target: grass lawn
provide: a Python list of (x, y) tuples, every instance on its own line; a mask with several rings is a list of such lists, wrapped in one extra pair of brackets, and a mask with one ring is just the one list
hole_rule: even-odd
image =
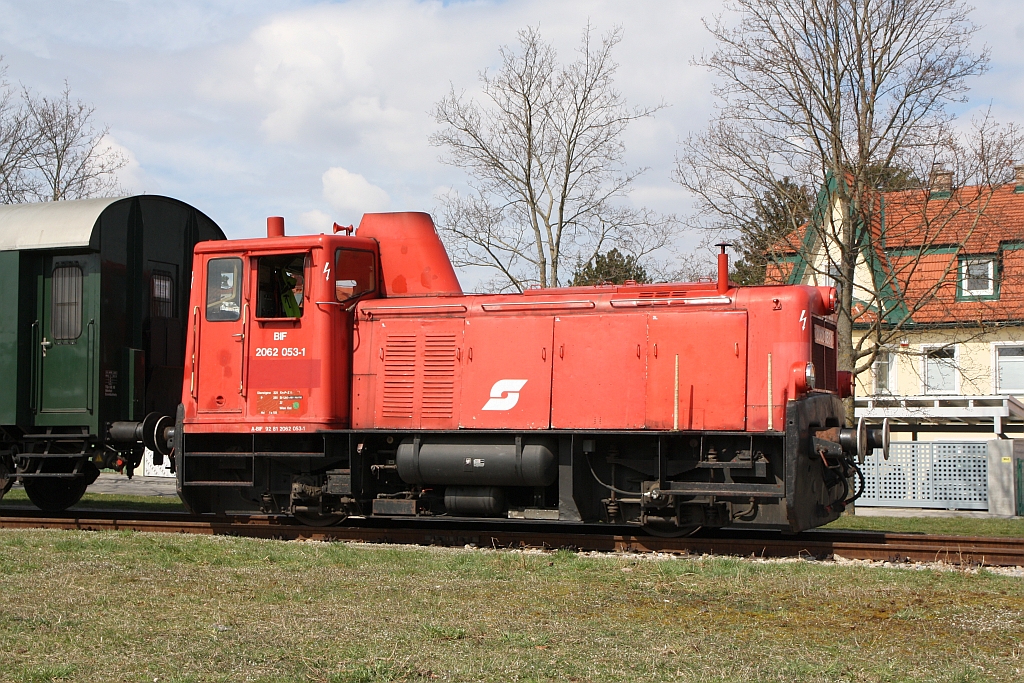
[(1024, 579), (981, 573), (918, 571), (806, 562), (762, 563), (726, 558), (653, 560), (612, 557), (270, 541), (238, 538), (111, 533), (0, 530), (0, 681), (291, 681), (358, 682), (383, 681), (945, 681), (1024, 681)]
[[(79, 502), (70, 511), (95, 510), (127, 510), (153, 512), (184, 512), (185, 509), (178, 498), (162, 496), (143, 496), (91, 493), (87, 492)], [(10, 507), (28, 507), (36, 509), (28, 498), (23, 488), (16, 488), (8, 492), (0, 501), (0, 509)]]
[(830, 529), (844, 529), (909, 533), (940, 534), (962, 536), (1016, 537), (1024, 538), (1024, 518), (1009, 519), (1003, 518), (941, 517), (892, 517), (845, 516), (821, 528)]

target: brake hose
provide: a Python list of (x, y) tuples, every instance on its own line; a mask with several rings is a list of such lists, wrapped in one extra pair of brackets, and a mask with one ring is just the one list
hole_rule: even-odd
[(590, 461), (590, 454), (586, 454), (587, 465), (594, 479), (599, 485), (612, 491), (626, 495), (635, 496), (642, 496), (644, 492), (640, 491), (634, 492), (621, 489), (602, 482), (596, 473)]
[(856, 474), (857, 474), (859, 487), (855, 495), (846, 503), (852, 503), (862, 496), (866, 487), (866, 480), (861, 469), (859, 467), (855, 462), (850, 461), (850, 464), (853, 468)]

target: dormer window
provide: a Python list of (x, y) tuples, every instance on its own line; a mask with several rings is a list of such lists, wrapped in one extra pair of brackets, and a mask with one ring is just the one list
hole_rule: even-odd
[(995, 259), (986, 257), (962, 258), (960, 265), (960, 292), (962, 297), (970, 297), (991, 296), (995, 295)]

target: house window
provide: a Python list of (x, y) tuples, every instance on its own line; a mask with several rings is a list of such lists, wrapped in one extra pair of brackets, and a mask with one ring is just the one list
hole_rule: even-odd
[(160, 272), (154, 272), (152, 276), (151, 309), (151, 313), (153, 317), (162, 318), (170, 318), (174, 317), (173, 279), (168, 273)]
[(841, 296), (842, 282), (841, 273), (839, 265), (830, 261), (827, 268), (827, 272), (819, 272), (815, 274), (815, 281), (819, 286), (832, 287), (837, 290), (837, 296)]
[(52, 279), (51, 335), (55, 341), (71, 342), (81, 336), (82, 324), (82, 307), (83, 273), (81, 267), (76, 264), (62, 263), (53, 268)]
[(994, 294), (994, 259), (988, 258), (972, 258), (963, 260), (960, 265), (960, 271), (961, 291), (963, 296), (989, 296)]
[(997, 391), (1001, 393), (1024, 394), (1024, 346), (996, 346), (996, 367)]
[(924, 368), (924, 394), (951, 394), (956, 392), (956, 374), (957, 370), (955, 349), (951, 346), (924, 348), (925, 359)]
[(882, 349), (878, 351), (874, 362), (872, 368), (874, 380), (874, 394), (891, 394), (895, 389), (894, 373), (895, 361), (895, 357), (890, 351)]

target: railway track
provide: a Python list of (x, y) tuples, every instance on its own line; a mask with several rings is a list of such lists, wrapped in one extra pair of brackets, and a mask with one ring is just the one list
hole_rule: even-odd
[(871, 532), (814, 530), (796, 534), (762, 531), (718, 530), (685, 538), (667, 538), (647, 535), (640, 530), (627, 527), (585, 526), (575, 529), (541, 523), (527, 525), (427, 519), (394, 521), (366, 519), (350, 520), (350, 525), (318, 528), (301, 525), (282, 517), (257, 515), (213, 516), (193, 516), (176, 513), (157, 513), (90, 511), (57, 517), (34, 510), (0, 509), (0, 528), (12, 529), (129, 530), (144, 532), (226, 535), (293, 540), (350, 541), (415, 545), (496, 547), (501, 548), (569, 548), (583, 551), (700, 554), (743, 556), (827, 558), (836, 555), (851, 559), (891, 561), (895, 563), (940, 561), (963, 566), (1024, 566), (1024, 539), (946, 536)]

